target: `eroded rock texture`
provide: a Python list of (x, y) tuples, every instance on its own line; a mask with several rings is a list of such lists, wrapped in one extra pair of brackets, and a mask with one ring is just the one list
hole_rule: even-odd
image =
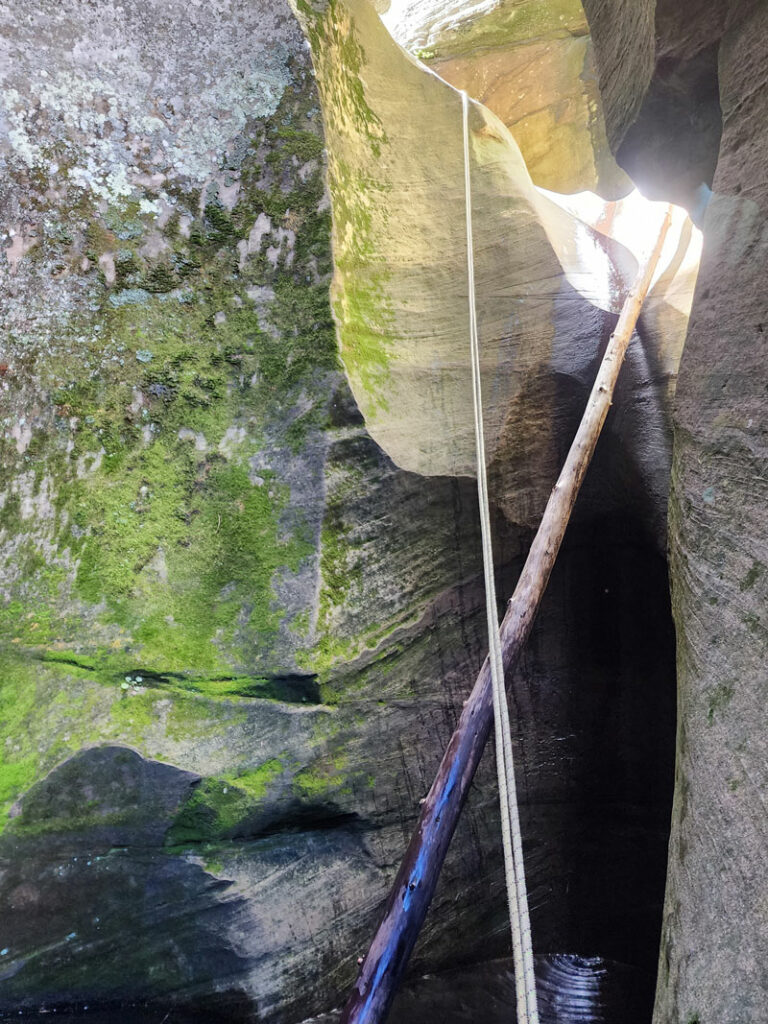
[(716, 163), (721, 127), (717, 74), (717, 52), (728, 5), (726, 0), (681, 5), (672, 0), (661, 0), (656, 4), (642, 0), (583, 0), (594, 44), (600, 91), (605, 112), (607, 137), (618, 161), (645, 195), (654, 199), (666, 199), (686, 207), (697, 224), (701, 222)]
[[(624, 4), (626, 19), (614, 18), (615, 5), (587, 3), (601, 74), (609, 135), (616, 140), (636, 132), (636, 143), (651, 153), (668, 138), (668, 123), (653, 113), (670, 54), (683, 72), (702, 57), (717, 71), (723, 130), (718, 152), (707, 149), (707, 165), (716, 168), (704, 225), (703, 260), (678, 384), (670, 532), (673, 603), (678, 639), (679, 720), (677, 782), (655, 1020), (659, 1024), (745, 1024), (763, 1019), (768, 998), (768, 934), (764, 861), (768, 836), (765, 810), (766, 602), (766, 365), (764, 336), (768, 317), (764, 276), (768, 196), (765, 181), (768, 12), (764, 3), (733, 3), (678, 6), (657, 4), (655, 28), (659, 63), (644, 100), (643, 91), (652, 71), (642, 33), (635, 38), (636, 21), (649, 22), (652, 5)], [(658, 166), (651, 188), (675, 194), (702, 173), (697, 148), (673, 155), (673, 164)], [(712, 99), (708, 86), (680, 93), (689, 110)], [(643, 75), (624, 74), (621, 54), (629, 67), (643, 54)]]
[[(77, 1002), (113, 1006), (128, 999), (228, 1019), (295, 1020), (334, 1002), (346, 984), (470, 676), (481, 658), (472, 482), (422, 479), (397, 469), (369, 438), (338, 365), (329, 301), (330, 225), (319, 106), (306, 44), (292, 13), (284, 4), (123, 4), (93, 6), (73, 1), (3, 9), (3, 343), (0, 379), (3, 401), (0, 728), (1, 873), (0, 1006), (4, 1012)], [(480, 851), (492, 844), (493, 823), (475, 812), (455, 859), (454, 878), (472, 922), (489, 912), (479, 881)], [(106, 780), (103, 747), (121, 752), (145, 781), (134, 785), (119, 773), (106, 803), (97, 787)], [(169, 790), (161, 807), (154, 788)]]
[[(101, 4), (40, 2), (4, 10), (3, 275), (0, 742), (0, 900), (0, 1010), (85, 1003), (132, 1013), (129, 1002), (209, 1020), (296, 1021), (336, 1003), (349, 983), (484, 648), (475, 500), (470, 466), (464, 328), (461, 160), (455, 95), (402, 54), (363, 4), (298, 5), (315, 51), (327, 133), (305, 38), (283, 2)], [(668, 411), (683, 330), (665, 305), (674, 273), (663, 278), (636, 345), (588, 487), (515, 689), (537, 949), (588, 949), (647, 967), (658, 924), (671, 755), (672, 652), (661, 537), (668, 454)], [(510, 592), (535, 520), (580, 412), (614, 316), (615, 297), (590, 303), (594, 272), (578, 288), (578, 239), (620, 272), (622, 253), (536, 193), (504, 125), (477, 105), (471, 123), (481, 239), (489, 396), (500, 593)], [(507, 946), (492, 770), (486, 766), (469, 803), (417, 956), (417, 969), (483, 958)], [(324, 146), (329, 145), (337, 272), (333, 295), (343, 369), (329, 303), (331, 227)], [(424, 176), (425, 124), (437, 177)], [(498, 231), (499, 191), (514, 229)], [(376, 94), (390, 69), (403, 91)], [(343, 149), (344, 129), (367, 147)], [(637, 420), (654, 422), (638, 448)], [(658, 327), (670, 314), (674, 338)]]
[(491, 0), (467, 5), (459, 0), (392, 0), (383, 18), (396, 40), (454, 86), (464, 89), (498, 115), (514, 135), (535, 184), (557, 191), (570, 192), (591, 189), (610, 199), (625, 194), (632, 186), (615, 162), (607, 142), (593, 59), (593, 49), (581, 0)]
[(757, 1022), (764, 1013), (768, 994), (768, 918), (764, 857), (768, 841), (765, 792), (768, 781), (768, 752), (763, 724), (768, 692), (766, 671), (768, 535), (765, 512), (768, 481), (765, 403), (768, 384), (764, 336), (768, 317), (764, 271), (768, 249), (768, 197), (764, 169), (768, 142), (765, 79), (768, 62), (768, 13), (764, 5), (746, 13), (736, 8), (719, 48), (720, 94), (723, 110), (723, 137), (706, 224), (703, 268), (686, 350), (678, 408), (671, 530), (673, 590), (680, 637), (678, 658), (681, 708), (678, 775), (657, 1014), (658, 1021), (681, 1020), (698, 1011), (701, 1021)]

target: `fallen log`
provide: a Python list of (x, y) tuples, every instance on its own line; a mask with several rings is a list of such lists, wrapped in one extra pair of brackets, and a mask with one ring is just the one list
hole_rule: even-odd
[[(488, 737), (493, 718), (491, 675), (487, 657), (441, 762), (435, 780), (421, 808), (419, 819), (390, 893), (379, 926), (342, 1015), (341, 1024), (383, 1024), (426, 915), (457, 822)], [(500, 628), (503, 662), (506, 673), (514, 666), (527, 640), (559, 550), (577, 496), (610, 407), (618, 375), (662, 251), (673, 211), (668, 207), (656, 243), (626, 299), (604, 355), (583, 416), (563, 468), (551, 494)]]

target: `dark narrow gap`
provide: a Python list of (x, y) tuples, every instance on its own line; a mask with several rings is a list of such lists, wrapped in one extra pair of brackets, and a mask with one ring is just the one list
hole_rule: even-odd
[[(676, 713), (675, 638), (671, 613), (666, 560), (637, 507), (629, 503), (604, 515), (593, 515), (587, 494), (584, 511), (570, 527), (528, 646), (514, 679), (511, 708), (518, 721), (518, 780), (542, 1024), (650, 1024), (655, 989), (674, 772)], [(498, 895), (493, 920), (486, 921), (489, 939), (481, 962), (467, 963), (428, 977), (410, 975), (388, 1019), (399, 1024), (493, 1024), (508, 1020), (515, 997), (499, 854), (486, 853), (481, 866)], [(498, 518), (494, 526), (503, 565), (499, 573), (499, 592), (508, 596), (520, 571), (519, 532)], [(604, 438), (594, 468), (593, 486), (599, 488), (621, 448), (609, 434)], [(493, 760), (492, 742), (484, 759)]]
[(666, 55), (658, 61), (653, 78), (636, 118), (627, 131), (616, 153), (617, 162), (627, 172), (646, 198), (675, 203), (686, 208), (694, 222), (701, 227), (717, 164), (722, 127), (718, 72), (719, 39), (692, 56)]
[[(528, 644), (511, 686), (511, 712), (517, 723), (518, 786), (543, 1024), (650, 1024), (655, 990), (674, 776), (676, 720), (675, 632), (672, 618), (664, 533), (665, 495), (651, 495), (646, 480), (661, 470), (668, 452), (649, 465), (636, 437), (647, 403), (658, 404), (658, 374), (648, 358), (628, 361), (615, 407), (607, 422)], [(454, 1024), (508, 1020), (514, 998), (500, 850), (480, 865), (500, 894), (486, 933), (493, 936), (479, 963), (469, 963), (432, 979), (410, 976), (389, 1018), (399, 1024)], [(505, 600), (511, 595), (531, 538), (497, 512), (494, 524), (498, 595)], [(553, 405), (558, 411), (558, 464), (562, 461), (583, 410), (593, 373), (555, 378)], [(493, 756), (491, 743), (485, 755), (486, 769)], [(614, 322), (606, 316), (606, 339)]]

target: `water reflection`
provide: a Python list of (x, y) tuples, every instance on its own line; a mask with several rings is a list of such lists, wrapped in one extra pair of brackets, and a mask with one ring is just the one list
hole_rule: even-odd
[[(652, 1009), (654, 978), (636, 968), (595, 957), (558, 954), (535, 957), (541, 1024), (650, 1024)], [(514, 1019), (514, 981), (509, 960), (500, 960), (412, 980), (401, 991), (390, 1015), (389, 1024), (511, 1024)], [(326, 1014), (306, 1021), (302, 1024), (337, 1024), (339, 1014)]]
[[(541, 1024), (649, 1024), (651, 1017), (654, 977), (635, 968), (596, 957), (557, 954), (535, 957)], [(514, 1012), (514, 982), (510, 962), (504, 959), (410, 980), (401, 990), (389, 1018), (389, 1024), (512, 1024)], [(155, 1006), (122, 1004), (111, 1006), (52, 1007), (36, 1012), (0, 1015), (1, 1021), (64, 1021), (70, 1024), (216, 1024), (253, 1021), (257, 1019), (255, 1011), (244, 1006), (232, 1006), (223, 1014), (209, 1008), (167, 1008)], [(302, 1024), (337, 1024), (341, 1014), (337, 1011), (305, 1020)]]

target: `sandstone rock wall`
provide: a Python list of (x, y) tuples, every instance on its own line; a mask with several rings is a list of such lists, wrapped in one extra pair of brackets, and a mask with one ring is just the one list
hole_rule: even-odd
[(618, 161), (648, 198), (669, 200), (687, 208), (696, 222), (701, 222), (716, 163), (722, 121), (717, 86), (717, 45), (722, 34), (727, 2), (678, 4), (671, 0), (661, 0), (656, 4), (639, 0), (623, 0), (619, 3), (583, 0), (595, 46), (595, 59), (606, 122), (607, 137)]
[(561, 192), (596, 191), (607, 198), (616, 198), (627, 193), (632, 185), (614, 161), (606, 137), (588, 26), (581, 0), (491, 0), (466, 5), (459, 0), (433, 0), (429, 3), (392, 0), (382, 17), (397, 41), (455, 87), (465, 89), (502, 119), (517, 141), (533, 180), (540, 186)]
[[(361, 132), (383, 168), (390, 159), (366, 90), (370, 61), (341, 3), (321, 27), (354, 88), (341, 92), (341, 122), (323, 121), (307, 46), (293, 15), (283, 3), (106, 4), (40, 2), (3, 12), (3, 300), (0, 610), (0, 900), (0, 1008), (5, 1012), (86, 1002), (129, 1017), (132, 1003), (214, 1019), (293, 1022), (334, 1004), (348, 984), (483, 650), (476, 514), (464, 443), (422, 419), (410, 424), (395, 460), (377, 444), (375, 406), (360, 409), (366, 391), (348, 353), (368, 336), (341, 334), (341, 367), (331, 310), (331, 213), (325, 187), (326, 143), (331, 150), (331, 185), (344, 181), (339, 122)], [(653, 721), (672, 695), (671, 640), (658, 523), (666, 469), (665, 424), (676, 356), (661, 361), (650, 319), (606, 437), (531, 650), (515, 681), (537, 932), (542, 951), (598, 946), (608, 955), (642, 962), (657, 926), (671, 738), (668, 727), (629, 729), (628, 722)], [(484, 257), (514, 258), (531, 288), (516, 320), (508, 265), (485, 300), (489, 319), (502, 318), (499, 340), (533, 338), (521, 401), (491, 404), (502, 443), (493, 469), (500, 591), (508, 593), (559, 454), (567, 443), (613, 319), (574, 288), (561, 259), (572, 236), (524, 178), (510, 190), (509, 165), (523, 166), (502, 125), (475, 107), (472, 126), (486, 179), (515, 193), (516, 229)], [(469, 803), (417, 959), (428, 969), (501, 951), (507, 943), (492, 771), (485, 768)], [(411, 243), (430, 253), (448, 236), (454, 257), (436, 286), (410, 297), (433, 313), (456, 291), (461, 223), (454, 185)], [(356, 166), (353, 207), (334, 194), (334, 217), (357, 243), (382, 243)], [(632, 422), (651, 410), (658, 429), (644, 452), (631, 448)], [(439, 85), (389, 43), (405, 62), (403, 77), (423, 99)], [(446, 465), (409, 463), (414, 439), (451, 456)], [(352, 311), (367, 324), (382, 294), (373, 289)], [(410, 405), (441, 404), (435, 387), (410, 390)], [(375, 345), (362, 352), (376, 385), (385, 366)], [(446, 152), (457, 168), (457, 136), (445, 134)], [(524, 453), (532, 437), (542, 438), (543, 459)]]
[[(283, 4), (100, 4), (73, 1), (3, 9), (3, 59), (2, 466), (0, 473), (0, 765), (1, 843), (0, 1006), (6, 1012), (89, 1001), (127, 1015), (133, 1001), (229, 1019), (296, 1020), (338, 998), (351, 973), (404, 837), (481, 651), (477, 629), (476, 538), (470, 486), (400, 472), (371, 442), (339, 367), (329, 300), (330, 224), (319, 104), (305, 41), (291, 11)], [(474, 922), (489, 912), (473, 880), (492, 825), (474, 815), (456, 855), (454, 878)]]
[(762, 1019), (768, 996), (768, 888), (763, 867), (768, 840), (764, 793), (768, 780), (768, 751), (763, 723), (768, 695), (768, 636), (766, 567), (768, 563), (766, 393), (765, 327), (768, 316), (764, 272), (768, 250), (768, 193), (763, 172), (768, 145), (766, 92), (758, 87), (768, 63), (768, 17), (764, 4), (747, 11), (735, 5), (720, 45), (718, 65), (724, 129), (705, 226), (704, 256), (681, 373), (675, 420), (675, 449), (670, 524), (674, 608), (678, 631), (679, 726), (677, 783), (656, 1014), (657, 1022), (688, 1020), (750, 1022)]
[[(656, 95), (661, 95), (671, 59), (682, 73), (703, 56), (716, 73), (717, 102), (722, 111), (722, 132), (700, 132), (696, 148), (681, 146), (673, 166), (658, 166), (649, 184), (653, 191), (674, 195), (701, 176), (701, 153), (714, 173), (712, 198), (705, 213), (703, 258), (678, 382), (670, 521), (671, 576), (678, 645), (678, 764), (655, 1019), (658, 1024), (745, 1024), (763, 1019), (768, 998), (765, 860), (767, 838), (765, 807), (766, 601), (766, 366), (763, 338), (768, 311), (764, 283), (766, 244), (766, 89), (768, 22), (764, 3), (656, 5)], [(653, 82), (644, 100), (642, 93), (649, 79), (648, 34), (635, 35), (638, 22), (648, 23), (653, 4), (623, 4), (623, 17), (612, 18), (615, 5), (584, 2), (596, 43), (609, 135), (616, 146), (634, 130), (637, 144), (651, 154), (668, 139), (668, 123), (654, 117)], [(708, 85), (703, 93), (688, 89), (684, 99), (690, 111), (709, 101)], [(642, 52), (644, 75), (627, 73)]]

